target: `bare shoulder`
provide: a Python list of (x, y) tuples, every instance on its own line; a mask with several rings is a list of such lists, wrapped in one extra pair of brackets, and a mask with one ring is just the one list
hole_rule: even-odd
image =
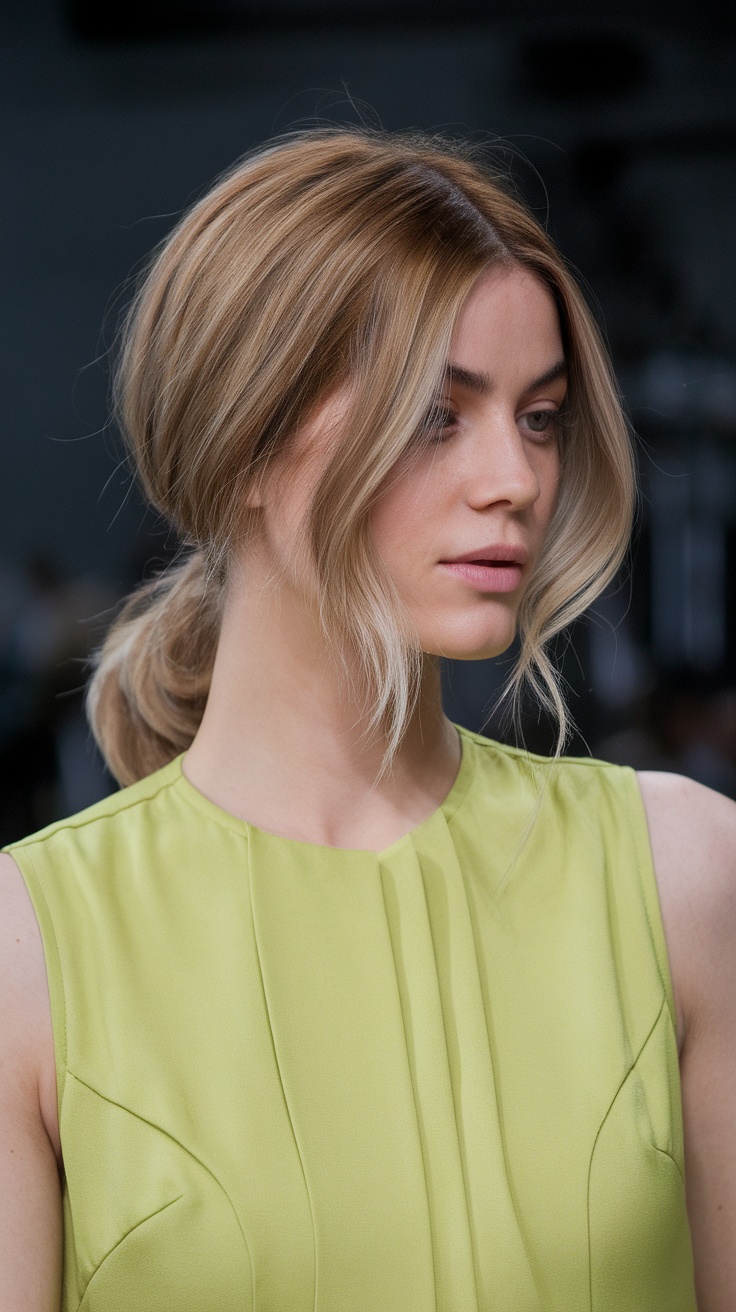
[(736, 803), (716, 792), (689, 779), (677, 775), (643, 771), (638, 776), (648, 820), (653, 856), (664, 915), (678, 922), (685, 921), (695, 954), (709, 953), (720, 944), (733, 946), (732, 936), (736, 930)]
[(697, 866), (700, 878), (697, 886), (715, 894), (733, 882), (736, 871), (736, 803), (719, 793), (680, 775), (656, 772), (639, 772), (638, 777), (647, 814), (656, 862), (657, 850), (669, 865), (679, 868)]
[(640, 783), (648, 822), (678, 1011), (682, 1024), (680, 1059), (685, 1150), (685, 1175), (688, 1211), (693, 1243), (698, 1306), (701, 1312), (730, 1312), (736, 1305), (736, 1085), (736, 803), (690, 780), (665, 774), (642, 773)]
[(647, 817), (664, 925), (676, 993), (686, 1027), (700, 1021), (706, 1012), (719, 1005), (720, 986), (736, 947), (736, 802), (683, 776), (656, 772), (641, 772), (638, 776)]
[(29, 1103), (33, 1101), (55, 1150), (59, 1153), (53, 1042), (49, 993), (41, 934), (31, 900), (16, 862), (8, 854), (0, 853), (0, 998), (0, 1050), (4, 1058), (2, 1065), (13, 1070), (16, 1078), (5, 1096), (10, 1097), (14, 1088), (18, 1097), (27, 1096)]

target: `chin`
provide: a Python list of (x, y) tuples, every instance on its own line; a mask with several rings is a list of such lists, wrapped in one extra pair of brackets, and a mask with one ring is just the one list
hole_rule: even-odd
[(468, 626), (466, 630), (459, 626), (452, 626), (444, 633), (435, 630), (431, 638), (427, 634), (427, 641), (420, 639), (422, 648), (427, 654), (460, 661), (478, 661), (498, 657), (508, 650), (512, 645), (516, 636), (515, 616), (509, 618), (507, 623), (498, 623), (492, 626)]

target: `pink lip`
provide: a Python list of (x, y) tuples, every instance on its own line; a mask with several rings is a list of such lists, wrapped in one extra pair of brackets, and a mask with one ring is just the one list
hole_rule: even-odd
[(528, 551), (522, 546), (512, 546), (500, 544), (495, 544), (465, 554), (454, 559), (438, 562), (444, 567), (468, 584), (481, 591), (489, 593), (506, 593), (514, 591), (520, 583), (524, 564), (528, 558)]
[(525, 564), (528, 558), (528, 550), (520, 544), (516, 545), (492, 544), (456, 557), (442, 561), (441, 564), (461, 564), (478, 562), (509, 563), (521, 565)]

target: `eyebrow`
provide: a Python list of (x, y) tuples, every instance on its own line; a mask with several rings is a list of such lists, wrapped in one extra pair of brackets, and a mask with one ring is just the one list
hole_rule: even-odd
[[(484, 372), (477, 372), (451, 363), (447, 365), (446, 376), (446, 382), (459, 384), (481, 396), (487, 396), (493, 389), (493, 383), (489, 375)], [(567, 376), (568, 370), (566, 359), (562, 358), (541, 375), (531, 381), (525, 389), (525, 393), (535, 391), (560, 379)]]

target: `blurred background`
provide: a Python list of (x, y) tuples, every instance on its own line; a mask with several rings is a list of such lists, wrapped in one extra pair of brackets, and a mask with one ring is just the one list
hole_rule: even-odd
[[(86, 661), (123, 593), (169, 558), (177, 545), (140, 500), (108, 420), (109, 350), (130, 274), (219, 171), (261, 140), (306, 120), (367, 121), (391, 129), (420, 127), (487, 142), (578, 272), (608, 340), (638, 440), (642, 498), (632, 556), (612, 588), (557, 646), (576, 728), (569, 750), (646, 768), (676, 769), (736, 797), (736, 10), (705, 0), (654, 6), (620, 0), (615, 10), (564, 0), (299, 0), (5, 0), (0, 10), (0, 73), (2, 205), (0, 621), (0, 842), (7, 842), (95, 800), (115, 787), (91, 744), (81, 708)], [(514, 732), (494, 706), (509, 658), (446, 669), (448, 713), (468, 726), (508, 739)], [(529, 707), (523, 718), (524, 739), (532, 749), (549, 750), (551, 727)]]

